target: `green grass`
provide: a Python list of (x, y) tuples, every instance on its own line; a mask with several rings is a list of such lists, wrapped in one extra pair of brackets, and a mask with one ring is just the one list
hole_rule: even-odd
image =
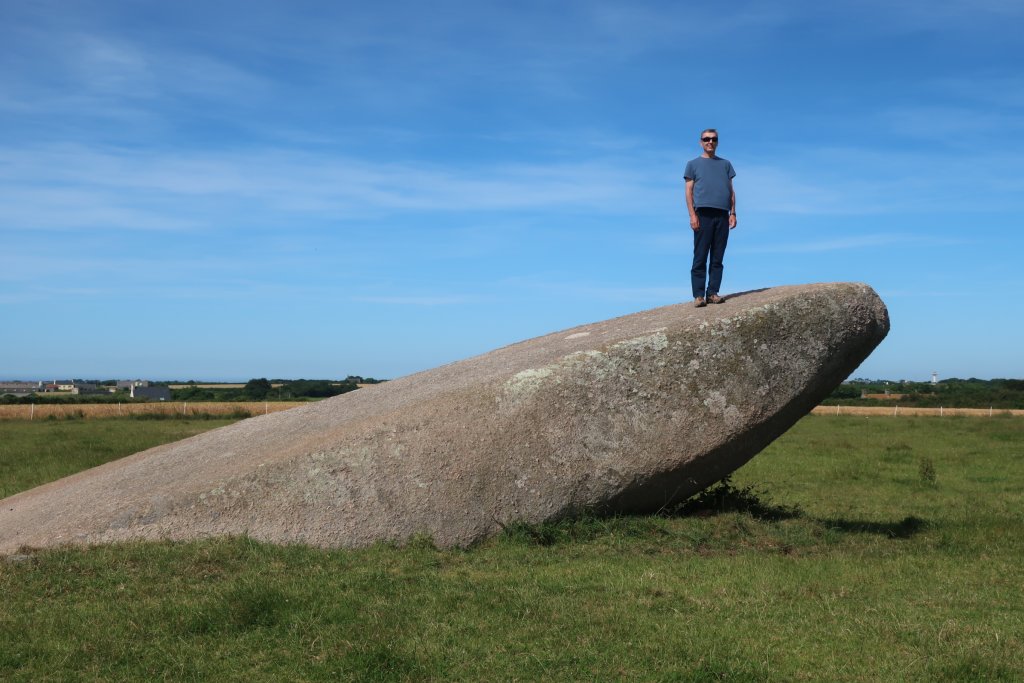
[[(1024, 566), (1024, 419), (818, 417), (807, 417), (732, 477), (731, 484), (657, 517), (584, 518), (539, 526), (516, 526), (501, 536), (468, 550), (438, 551), (425, 539), (401, 548), (382, 546), (353, 552), (264, 545), (242, 538), (184, 544), (142, 544), (37, 552), (0, 564), (0, 680), (325, 680), (515, 680), (770, 681), (806, 680), (949, 681), (1024, 680)], [(82, 432), (62, 434), (71, 450)], [(125, 433), (140, 426), (123, 420)]]
[(101, 420), (87, 420), (75, 419), (23, 421), (18, 420), (0, 421), (0, 499), (13, 494), (94, 466), (161, 444), (185, 438), (236, 421), (236, 417), (223, 419), (165, 419), (109, 418)]

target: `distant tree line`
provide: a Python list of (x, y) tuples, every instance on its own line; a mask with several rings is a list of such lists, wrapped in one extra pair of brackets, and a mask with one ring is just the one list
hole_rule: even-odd
[(318, 399), (335, 396), (355, 390), (362, 384), (374, 384), (382, 381), (371, 378), (365, 378), (358, 376), (350, 376), (341, 381), (322, 379), (299, 379), (295, 380), (258, 378), (251, 379), (242, 387), (219, 388), (213, 387), (194, 386), (172, 389), (172, 399), (176, 401), (261, 401), (265, 400), (284, 401)]
[[(205, 387), (192, 380), (186, 383), (172, 382), (153, 382), (152, 385), (184, 384), (189, 386), (171, 389), (172, 401), (299, 401), (320, 399), (338, 395), (355, 390), (361, 385), (379, 383), (385, 380), (348, 375), (344, 380), (310, 379), (251, 379), (242, 387)], [(22, 396), (0, 395), (0, 404), (83, 404), (145, 402), (147, 399), (131, 399), (126, 391), (118, 391), (110, 394), (71, 395), (64, 393), (50, 393)], [(114, 380), (93, 383), (110, 386), (117, 384)]]
[[(898, 405), (921, 407), (939, 407), (1017, 409), (1024, 409), (1024, 379), (994, 379), (990, 380), (949, 378), (937, 383), (857, 379), (845, 382), (841, 385), (822, 403), (826, 405)], [(876, 398), (885, 394), (889, 394), (889, 398)]]

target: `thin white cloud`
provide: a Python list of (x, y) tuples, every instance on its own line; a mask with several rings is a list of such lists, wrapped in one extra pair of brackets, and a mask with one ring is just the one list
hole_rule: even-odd
[(78, 147), (10, 151), (1, 156), (0, 225), (7, 228), (61, 229), (92, 228), (139, 229), (189, 229), (201, 224), (213, 227), (234, 211), (233, 223), (264, 219), (269, 210), (282, 216), (312, 214), (339, 219), (393, 212), (452, 211), (579, 210), (625, 213), (675, 209), (663, 179), (641, 169), (621, 166), (599, 159), (557, 164), (500, 163), (490, 166), (446, 166), (417, 163), (391, 163), (272, 150), (233, 153), (96, 150)]
[(138, 97), (156, 95), (155, 76), (151, 68), (151, 62), (141, 50), (126, 41), (106, 39), (98, 36), (85, 35), (63, 44), (65, 67), (72, 76), (76, 85), (85, 91), (111, 92)]
[(978, 148), (979, 135), (992, 140), (1004, 139), (1012, 131), (1024, 131), (1024, 125), (1018, 112), (1011, 108), (1000, 109), (990, 106), (979, 106), (975, 104), (951, 105), (932, 104), (895, 107), (881, 111), (877, 117), (884, 129), (905, 137), (927, 140), (941, 149), (950, 147), (967, 152), (975, 152)]
[[(884, 0), (862, 0), (861, 4), (865, 6), (865, 16), (884, 30), (890, 27), (898, 27), (907, 32), (925, 29), (949, 29), (963, 32), (991, 26), (993, 22), (1002, 22), (1024, 16), (1024, 5), (1014, 0), (904, 0), (899, 3), (889, 3)], [(877, 21), (880, 16), (888, 17), (889, 21)]]
[(7, 305), (19, 305), (41, 303), (56, 300), (66, 301), (71, 300), (104, 297), (109, 296), (110, 290), (100, 287), (76, 286), (53, 286), (38, 285), (25, 288), (21, 288), (0, 292), (0, 303)]
[(975, 292), (962, 289), (935, 290), (923, 289), (906, 289), (884, 288), (879, 293), (886, 298), (927, 298), (954, 299), (973, 298), (977, 296)]
[[(332, 222), (382, 218), (387, 215), (450, 212), (531, 212), (676, 217), (683, 211), (677, 165), (643, 147), (632, 156), (595, 154), (565, 161), (429, 164), (415, 161), (395, 162), (276, 149), (237, 151), (197, 151), (139, 150), (64, 145), (0, 150), (0, 230), (91, 230), (228, 231), (244, 226), (279, 226), (309, 219)], [(796, 149), (785, 166), (760, 164), (755, 160), (738, 160), (737, 193), (746, 216), (751, 211), (797, 215), (874, 215), (911, 211), (924, 213), (967, 208), (979, 195), (962, 192), (962, 179), (941, 167), (955, 168), (958, 159), (938, 153), (889, 152), (868, 149)], [(989, 207), (1021, 206), (1022, 176), (1015, 171), (1017, 160), (995, 149), (980, 155), (974, 185), (989, 192)]]
[[(741, 241), (731, 240), (729, 250), (732, 255), (749, 254), (799, 254), (850, 251), (890, 246), (913, 247), (918, 248), (955, 247), (972, 244), (972, 240), (906, 233), (847, 234), (831, 228), (828, 232), (834, 235), (824, 239), (813, 239), (804, 241), (780, 243), (774, 237), (770, 243), (758, 243), (762, 236)], [(655, 250), (688, 253), (694, 247), (690, 230), (652, 235), (645, 239)]]
[(983, 209), (991, 211), (1024, 211), (1024, 195), (1005, 190), (1021, 186), (1024, 176), (1020, 173), (1018, 155), (1012, 150), (994, 146), (974, 147), (970, 158), (971, 177), (964, 177), (965, 156), (959, 148), (904, 146), (888, 146), (883, 143), (869, 141), (863, 146), (793, 146), (781, 161), (739, 157), (734, 161), (739, 173), (736, 180), (738, 203), (747, 214), (750, 207), (759, 211), (800, 215), (897, 215), (901, 213), (930, 214)]
[(12, 182), (0, 190), (0, 231), (32, 230), (107, 229), (141, 231), (189, 231), (197, 229), (203, 224), (180, 213), (176, 214), (169, 211), (167, 206), (142, 206), (138, 198), (128, 197), (124, 191), (109, 190), (99, 191), (86, 185), (71, 188), (21, 185)]
[(737, 246), (732, 253), (749, 254), (807, 254), (820, 252), (845, 251), (860, 249), (871, 249), (884, 246), (920, 242), (916, 238), (899, 234), (855, 234), (855, 236), (849, 236), (828, 240), (821, 240), (810, 242), (800, 242), (788, 244), (754, 245)]
[[(219, 7), (204, 13), (205, 22), (185, 32), (129, 31), (120, 23), (134, 14), (129, 8), (111, 10), (112, 18), (68, 5), (57, 17), (27, 10), (7, 33), (23, 53), (23, 61), (0, 78), (10, 105), (25, 106), (27, 100), (56, 115), (61, 102), (76, 100), (83, 116), (108, 115), (117, 106), (152, 100), (154, 109), (172, 99), (199, 95), (219, 101), (223, 107), (250, 101), (274, 107), (298, 92), (331, 108), (340, 100), (348, 106), (385, 111), (395, 107), (410, 108), (463, 96), (467, 89), (540, 94), (571, 101), (599, 81), (603, 68), (679, 47), (718, 44), (725, 36), (737, 45), (736, 34), (768, 34), (791, 19), (794, 13), (749, 2), (732, 7), (729, 22), (701, 22), (697, 12), (661, 3), (576, 2), (531, 7), (497, 2), (452, 3), (448, 9), (408, 2), (392, 2), (390, 11), (347, 4), (309, 8), (300, 13), (276, 4)], [(214, 23), (231, 15), (231, 31), (213, 30)]]
[(1019, 71), (1008, 66), (994, 66), (980, 72), (976, 71), (966, 75), (952, 75), (931, 79), (921, 84), (921, 91), (932, 97), (955, 98), (960, 101), (974, 103), (979, 113), (994, 110), (1011, 109), (1024, 107), (1024, 76), (1020, 75)]
[(657, 305), (661, 302), (671, 302), (679, 300), (681, 292), (689, 288), (682, 285), (615, 286), (601, 285), (583, 281), (579, 282), (561, 281), (543, 276), (523, 276), (505, 279), (499, 284), (505, 292), (528, 291), (534, 296), (539, 293), (560, 299), (572, 298), (596, 301), (622, 303), (620, 302), (638, 303), (642, 305)]

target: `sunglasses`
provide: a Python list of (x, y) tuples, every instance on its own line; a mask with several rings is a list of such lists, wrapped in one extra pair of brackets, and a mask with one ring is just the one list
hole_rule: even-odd
[(702, 137), (701, 140), (703, 142), (715, 142), (719, 141), (717, 137)]

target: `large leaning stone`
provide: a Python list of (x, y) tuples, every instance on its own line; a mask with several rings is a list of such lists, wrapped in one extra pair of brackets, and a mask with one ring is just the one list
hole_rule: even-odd
[(888, 333), (887, 308), (868, 285), (843, 283), (784, 287), (733, 295), (724, 304), (700, 309), (684, 303), (596, 323), (522, 342), (490, 353), (288, 411), (255, 418), (137, 454), (0, 501), (0, 552), (70, 543), (98, 543), (136, 539), (185, 539), (226, 534), (246, 534), (261, 540), (329, 546), (357, 546), (427, 534), (442, 546), (470, 544), (515, 521), (538, 522), (593, 508), (611, 511), (652, 511), (685, 498), (734, 471), (797, 421), (853, 371)]

